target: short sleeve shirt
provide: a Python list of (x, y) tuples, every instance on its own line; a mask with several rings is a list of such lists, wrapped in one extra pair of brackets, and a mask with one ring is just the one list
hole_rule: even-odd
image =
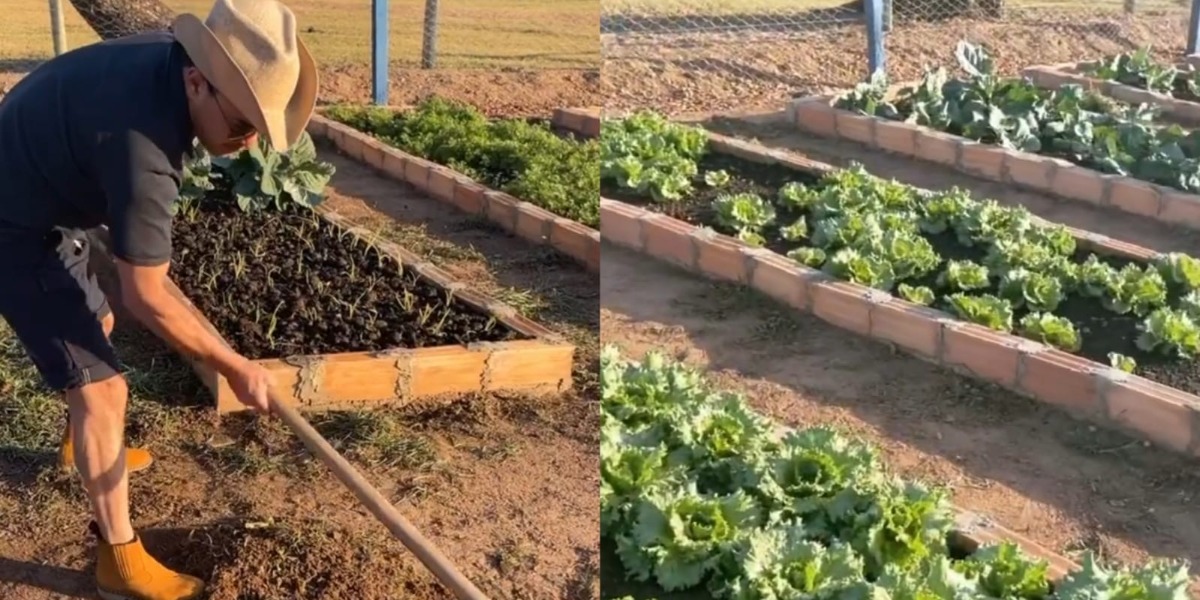
[(38, 231), (60, 227), (84, 229), (108, 225), (114, 253), (119, 258), (136, 265), (158, 265), (170, 261), (172, 206), (177, 199), (185, 159), (194, 139), (182, 74), (187, 56), (168, 31), (135, 35), (79, 48), (52, 59), (24, 77), (0, 102), (0, 223)]

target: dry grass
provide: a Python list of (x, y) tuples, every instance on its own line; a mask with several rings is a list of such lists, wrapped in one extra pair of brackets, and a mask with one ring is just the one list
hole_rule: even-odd
[[(848, 4), (848, 0), (601, 0), (602, 13), (606, 14), (631, 13), (653, 15), (700, 15), (717, 16), (730, 14), (793, 13), (805, 10), (834, 8)], [(1068, 10), (1086, 9), (1090, 11), (1123, 11), (1124, 0), (1008, 0), (1007, 5), (1011, 7), (1028, 8), (1032, 7)], [(1138, 10), (1157, 10), (1187, 6), (1187, 2), (1178, 0), (1138, 0)], [(948, 3), (952, 0), (943, 0)]]
[[(440, 4), (439, 66), (463, 68), (525, 67), (530, 68), (593, 68), (599, 65), (599, 8), (596, 0), (512, 0), (477, 2), (470, 0), (447, 0)], [(371, 45), (371, 0), (292, 0), (286, 3), (294, 10), (304, 31), (303, 35), (318, 62), (326, 64), (370, 62)], [(27, 65), (47, 59), (54, 53), (47, 2), (36, 0), (14, 0), (5, 3), (5, 17), (0, 27), (0, 71), (27, 70)], [(390, 0), (390, 54), (396, 64), (417, 64), (421, 57), (424, 0)], [(67, 1), (63, 0), (68, 47), (77, 47), (99, 39)], [(173, 9), (204, 14), (212, 3), (208, 0), (165, 0)]]

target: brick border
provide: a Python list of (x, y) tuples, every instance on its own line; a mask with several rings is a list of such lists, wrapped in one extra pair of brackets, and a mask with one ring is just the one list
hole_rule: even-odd
[[(354, 224), (352, 220), (321, 204), (314, 209), (319, 217), (397, 261), (398, 269), (414, 271), (428, 282), (450, 292), (456, 300), (495, 317), (500, 322), (528, 339), (505, 342), (482, 342), (414, 348), (388, 348), (382, 350), (265, 358), (253, 360), (270, 371), (277, 389), (284, 393), (283, 399), (302, 411), (317, 411), (361, 408), (414, 399), (493, 391), (510, 391), (538, 395), (563, 393), (572, 389), (575, 345), (540, 324), (525, 317), (505, 303), (453, 279), (450, 274), (392, 242), (375, 239), (374, 232)], [(237, 399), (224, 376), (192, 357), (182, 356), (212, 395), (217, 416), (248, 410)], [(167, 292), (180, 301), (204, 329), (229, 348), (230, 343), (173, 281), (167, 279)], [(111, 265), (111, 245), (106, 227), (90, 231), (98, 255)]]
[(823, 137), (853, 141), (871, 148), (949, 167), (978, 178), (1007, 184), (1071, 200), (1084, 202), (1150, 218), (1166, 224), (1200, 230), (1200, 196), (1138, 179), (1105, 174), (1060, 159), (1007, 149), (974, 141), (921, 126), (836, 109), (832, 106), (834, 95), (822, 95), (793, 100), (788, 110), (788, 119), (797, 129)]
[[(767, 249), (751, 247), (734, 238), (620, 201), (601, 197), (601, 231), (604, 241), (631, 249), (714, 280), (744, 284), (798, 310), (808, 312), (833, 325), (895, 346), (917, 357), (974, 378), (988, 381), (1107, 427), (1120, 429), (1180, 453), (1200, 457), (1200, 397), (1122, 371), (1012, 334), (1001, 333), (957, 319), (946, 312), (910, 303), (887, 293), (837, 279)], [(819, 174), (836, 168), (790, 153), (708, 132), (712, 149), (758, 162), (783, 165), (799, 171)], [(1147, 260), (1159, 255), (1155, 251), (1070, 227), (1081, 248), (1105, 255)], [(578, 109), (563, 117), (562, 125), (599, 119), (596, 109)]]
[(318, 111), (310, 120), (307, 130), (312, 137), (329, 140), (343, 153), (392, 179), (406, 183), (440, 202), (450, 204), (469, 214), (484, 217), (506, 230), (530, 242), (549, 246), (583, 264), (589, 271), (600, 272), (600, 231), (555, 214), (506, 193), (492, 189), (453, 169), (405, 152), (351, 127), (326, 117)]
[(1075, 84), (1121, 101), (1135, 105), (1143, 103), (1155, 106), (1161, 110), (1163, 114), (1182, 123), (1193, 125), (1200, 125), (1200, 103), (1174, 97), (1169, 95), (1138, 88), (1110, 80), (1103, 80), (1086, 75), (1084, 69), (1096, 61), (1081, 61), (1048, 65), (1035, 65), (1023, 69), (1021, 75), (1031, 80), (1035, 85), (1048, 89), (1056, 89), (1065, 84)]
[(997, 544), (1005, 541), (1015, 543), (1029, 558), (1045, 560), (1048, 566), (1048, 579), (1052, 582), (1056, 582), (1073, 572), (1081, 569), (1081, 565), (1065, 557), (1050, 550), (1027, 537), (1000, 525), (991, 519), (972, 511), (953, 505), (955, 523), (950, 535), (950, 544), (968, 553), (975, 553), (981, 546)]

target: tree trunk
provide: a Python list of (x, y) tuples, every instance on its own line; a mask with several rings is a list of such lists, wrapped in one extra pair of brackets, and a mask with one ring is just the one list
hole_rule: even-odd
[(160, 0), (69, 0), (88, 24), (102, 39), (107, 40), (154, 30), (164, 30), (169, 27), (175, 13)]

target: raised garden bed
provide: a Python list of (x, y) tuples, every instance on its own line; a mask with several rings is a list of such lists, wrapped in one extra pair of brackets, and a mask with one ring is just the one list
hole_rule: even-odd
[[(660, 119), (643, 116), (606, 126), (605, 140), (624, 129), (631, 149), (647, 129), (693, 152), (633, 161), (607, 155), (602, 218), (603, 238), (716, 278), (748, 284), (774, 298), (851, 331), (894, 344), (918, 356), (1062, 407), (1100, 423), (1123, 428), (1180, 452), (1196, 453), (1200, 430), (1193, 421), (1200, 412), (1200, 372), (1194, 359), (1173, 358), (1158, 341), (1172, 338), (1196, 354), (1194, 290), (1199, 281), (1174, 266), (1196, 267), (1195, 259), (1179, 255), (1160, 256), (1150, 250), (1040, 220), (1023, 209), (977, 201), (959, 190), (938, 194), (871, 177), (858, 169), (841, 169), (750, 143), (676, 125), (666, 132)], [(633, 182), (620, 180), (634, 161), (654, 174)], [(671, 199), (653, 201), (651, 189), (670, 181)]]
[(1103, 206), (1191, 228), (1200, 227), (1200, 134), (1159, 122), (1152, 107), (1127, 105), (1072, 85), (1050, 91), (1025, 80), (992, 76), (990, 59), (979, 49), (960, 43), (959, 56), (967, 78), (950, 80), (944, 71), (930, 71), (921, 82), (898, 89), (878, 79), (844, 95), (803, 98), (794, 102), (789, 116), (799, 129), (822, 136), (846, 139), (894, 153), (947, 166), (983, 178)]
[(1165, 597), (1186, 597), (1190, 581), (1188, 561), (1155, 559), (1131, 568), (1101, 567), (1092, 551), (1085, 552), (1081, 566), (995, 526), (980, 528), (980, 518), (955, 510), (948, 490), (889, 474), (878, 448), (829, 427), (784, 428), (756, 411), (742, 395), (718, 389), (700, 372), (652, 350), (640, 361), (629, 361), (612, 346), (604, 348), (600, 364), (606, 392), (602, 404), (601, 475), (601, 536), (607, 550), (601, 584), (611, 598), (627, 593), (640, 598), (674, 597), (751, 600), (773, 598), (982, 598), (1069, 599), (1143, 595), (1148, 588)]
[(1130, 104), (1146, 103), (1157, 108), (1163, 117), (1191, 125), (1200, 125), (1200, 73), (1189, 63), (1168, 64), (1156, 61), (1146, 48), (1138, 51), (1106, 57), (1102, 60), (1032, 66), (1023, 70), (1022, 75), (1041, 87), (1056, 89), (1068, 84), (1074, 84)]
[[(172, 263), (172, 293), (184, 301), (203, 326), (235, 350), (269, 368), (280, 390), (302, 409), (335, 409), (450, 394), (503, 390), (558, 393), (570, 387), (574, 347), (500, 302), (451, 280), (446, 273), (319, 204), (332, 167), (319, 161), (308, 137), (285, 156), (257, 150), (244, 152), (230, 162), (202, 157), (191, 163), (174, 224), (175, 254)], [(222, 376), (196, 361), (193, 365), (214, 396), (219, 414), (243, 409)]]
[(413, 108), (351, 107), (329, 107), (314, 117), (308, 130), (316, 137), (329, 139), (346, 154), (468, 213), (482, 215), (528, 241), (551, 246), (593, 269), (599, 270), (598, 198), (597, 144), (562, 135), (548, 124), (526, 119), (490, 120), (471, 107), (435, 98)]

